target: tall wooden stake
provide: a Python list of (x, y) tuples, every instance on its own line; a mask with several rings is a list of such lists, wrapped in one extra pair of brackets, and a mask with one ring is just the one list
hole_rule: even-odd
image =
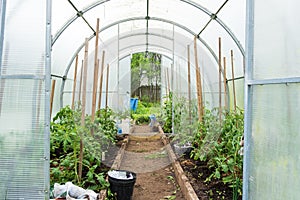
[(50, 98), (50, 119), (52, 115), (53, 106), (53, 102), (55, 89), (56, 80), (54, 78), (52, 81), (51, 93)]
[(71, 107), (73, 111), (75, 107), (75, 96), (76, 84), (77, 80), (75, 79), (77, 79), (77, 75), (78, 61), (78, 54), (76, 57), (75, 65), (74, 76), (73, 87), (72, 98), (72, 102)]
[(170, 84), (169, 75), (169, 71), (167, 67), (166, 71), (167, 85), (167, 96), (169, 96), (170, 92)]
[(79, 87), (78, 102), (82, 103), (81, 102), (81, 92), (82, 88), (83, 74), (84, 61), (82, 60), (81, 70), (80, 79)]
[(103, 51), (102, 54), (102, 62), (101, 67), (100, 78), (99, 93), (98, 109), (99, 110), (101, 109), (102, 93), (103, 77), (104, 67), (105, 51)]
[(228, 104), (227, 99), (227, 86), (226, 71), (226, 57), (223, 57), (224, 67), (223, 79), (224, 85), (224, 95), (225, 109), (227, 109), (227, 102)]
[(192, 119), (191, 112), (191, 82), (190, 67), (190, 45), (187, 45), (188, 66), (188, 92), (189, 108), (189, 121), (191, 124), (191, 117)]
[(98, 48), (99, 30), (99, 18), (97, 18), (96, 30), (95, 43), (95, 47), (94, 64), (94, 72), (93, 87), (92, 104), (91, 121), (93, 122), (95, 118), (96, 104), (97, 96), (98, 78), (99, 71), (98, 56)]
[(108, 91), (109, 77), (109, 64), (107, 64), (107, 69), (106, 84), (106, 105), (105, 106), (107, 110), (108, 107)]
[[(83, 83), (83, 87), (82, 106), (81, 124), (81, 126), (85, 126), (85, 117), (86, 101), (86, 97), (87, 79), (88, 59), (88, 48), (89, 42), (88, 38), (86, 38), (85, 43), (84, 64)], [(82, 137), (84, 137), (81, 134), (80, 145), (80, 149), (79, 162), (79, 166), (78, 175), (80, 181), (82, 177), (83, 155), (83, 150), (84, 146)]]
[(235, 80), (234, 69), (233, 54), (233, 50), (231, 50), (231, 60), (232, 74), (232, 80), (233, 90), (234, 104), (234, 111), (236, 111), (236, 105), (237, 107), (236, 103), (237, 105), (236, 101), (236, 97), (235, 84)]
[(196, 77), (197, 90), (198, 108), (198, 117), (200, 122), (202, 121), (203, 117), (203, 110), (202, 93), (202, 86), (201, 75), (198, 62), (197, 49), (197, 36), (195, 36), (194, 39), (194, 47), (195, 59)]
[(221, 61), (222, 63), (221, 59), (222, 61), (221, 50), (221, 39), (219, 36), (219, 57), (218, 61), (219, 67), (219, 120), (221, 124), (222, 114), (222, 93), (221, 95), (222, 89), (221, 89), (222, 87), (221, 79), (222, 73), (222, 68), (221, 64), (222, 66)]

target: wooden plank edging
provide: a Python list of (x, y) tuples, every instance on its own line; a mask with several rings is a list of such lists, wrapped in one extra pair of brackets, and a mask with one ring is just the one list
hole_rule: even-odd
[(185, 174), (180, 164), (177, 160), (177, 158), (173, 150), (172, 149), (170, 144), (161, 127), (162, 126), (158, 126), (159, 130), (160, 133), (163, 134), (162, 139), (162, 141), (165, 146), (168, 153), (169, 158), (172, 163), (172, 164), (175, 174), (176, 179), (184, 195), (185, 199), (190, 200), (199, 200), (199, 199), (188, 179)]
[[(127, 145), (129, 141), (129, 139), (127, 136), (123, 141), (123, 142), (114, 161), (113, 165), (111, 166), (111, 170), (116, 170), (120, 169), (121, 163), (124, 156), (125, 150)], [(99, 200), (105, 200), (107, 194), (107, 190), (105, 189), (106, 190), (101, 190), (100, 192), (100, 196)], [(108, 177), (106, 177), (106, 181), (108, 181)]]

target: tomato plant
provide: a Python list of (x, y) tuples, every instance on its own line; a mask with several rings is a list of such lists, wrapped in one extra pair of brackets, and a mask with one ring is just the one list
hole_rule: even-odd
[[(110, 144), (114, 144), (117, 130), (114, 121), (112, 118), (113, 112), (110, 108), (99, 110), (93, 123), (90, 116), (85, 116), (85, 125), (81, 126), (81, 112), (80, 108), (76, 110), (72, 110), (68, 105), (59, 111), (53, 119), (50, 129), (51, 133), (50, 142), (51, 147), (50, 152), (51, 159), (50, 164), (50, 170), (51, 186), (55, 183), (64, 183), (70, 181), (79, 186), (94, 190), (98, 190), (103, 188), (107, 188), (108, 184), (105, 180), (105, 175), (103, 170), (101, 167), (101, 160), (102, 152), (107, 150)], [(84, 157), (82, 162), (83, 168), (82, 178), (80, 179), (78, 176), (79, 154), (80, 150), (80, 141), (82, 138), (84, 145), (83, 153)]]

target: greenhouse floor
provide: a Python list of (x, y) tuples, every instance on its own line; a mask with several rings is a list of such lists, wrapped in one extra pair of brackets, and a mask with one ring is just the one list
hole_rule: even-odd
[(149, 126), (134, 126), (134, 132), (130, 136), (129, 143), (127, 144), (121, 164), (120, 169), (125, 170), (132, 171), (137, 173), (137, 178), (134, 189), (133, 196), (132, 200), (142, 200), (146, 199), (149, 200), (172, 199), (179, 199), (177, 200), (185, 199), (176, 181), (175, 174), (171, 163), (168, 156), (166, 149), (161, 141), (161, 135), (159, 135), (159, 132), (153, 132)]

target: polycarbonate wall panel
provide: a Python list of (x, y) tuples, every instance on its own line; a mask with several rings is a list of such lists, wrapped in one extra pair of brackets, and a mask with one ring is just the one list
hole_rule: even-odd
[[(256, 22), (254, 28), (255, 29), (254, 34), (255, 41), (254, 42), (254, 51), (264, 56), (257, 57), (255, 58), (256, 62), (255, 63), (256, 67), (254, 68), (253, 75), (255, 79), (267, 79), (300, 76), (300, 67), (299, 69), (300, 61), (299, 59), (300, 55), (300, 40), (299, 35), (300, 31), (300, 27), (296, 25), (299, 21), (298, 18), (298, 9), (300, 5), (300, 1), (290, 0), (283, 1), (279, 0), (272, 1), (270, 0), (255, 2), (255, 14), (254, 19)], [(270, 10), (270, 14), (266, 15), (266, 10)]]
[(49, 183), (49, 167), (49, 160), (45, 159), (49, 153), (44, 151), (49, 142), (46, 138), (45, 119), (45, 80), (46, 20), (46, 1), (40, 1), (30, 0), (26, 1), (18, 0), (13, 1), (7, 1), (5, 21), (3, 47), (1, 68), (0, 75), (0, 150), (0, 190), (1, 198), (8, 199), (47, 199), (49, 195), (48, 191)]
[(251, 141), (252, 150), (250, 156), (250, 176), (249, 185), (250, 199), (257, 200), (271, 199), (278, 200), (287, 199), (294, 200), (299, 199), (300, 191), (300, 182), (298, 177), (300, 176), (300, 164), (299, 155), (300, 147), (299, 122), (300, 104), (299, 100), (300, 96), (300, 84), (283, 84), (281, 85), (274, 85), (254, 86), (253, 91), (253, 107)]
[[(246, 149), (245, 153), (244, 194), (245, 199), (272, 199), (276, 200), (289, 199), (294, 200), (299, 199), (300, 192), (299, 191), (300, 183), (299, 179), (300, 173), (299, 145), (300, 141), (299, 116), (300, 110), (299, 51), (299, 41), (298, 37), (300, 30), (295, 24), (297, 23), (297, 13), (296, 8), (300, 5), (299, 1), (293, 0), (283, 1), (278, 0), (254, 1), (248, 1), (248, 28), (247, 48), (248, 58), (246, 71), (248, 75), (245, 81), (247, 85), (246, 102), (246, 122), (245, 143)], [(265, 15), (267, 9), (271, 11), (270, 15)]]

